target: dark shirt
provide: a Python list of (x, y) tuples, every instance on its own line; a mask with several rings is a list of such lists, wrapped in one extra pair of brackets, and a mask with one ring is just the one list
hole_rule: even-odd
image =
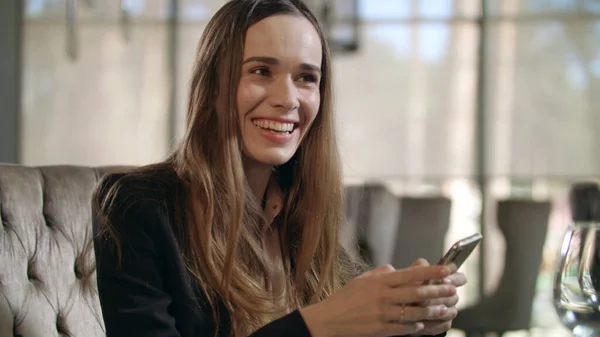
[[(206, 302), (206, 298), (185, 268), (180, 247), (185, 221), (181, 218), (183, 204), (183, 187), (173, 170), (158, 170), (142, 177), (137, 173), (107, 175), (101, 182), (97, 192), (101, 199), (118, 180), (120, 188), (114, 201), (108, 218), (116, 229), (121, 246), (121, 265), (117, 265), (118, 260), (114, 241), (99, 235), (100, 219), (95, 213), (93, 220), (98, 289), (107, 337), (213, 337), (218, 324), (220, 336), (227, 336), (229, 332), (229, 322), (226, 310), (220, 305), (220, 321), (215, 323), (210, 305)], [(296, 310), (270, 323), (253, 333), (254, 337), (288, 336), (293, 337), (310, 337), (309, 331), (300, 313)]]

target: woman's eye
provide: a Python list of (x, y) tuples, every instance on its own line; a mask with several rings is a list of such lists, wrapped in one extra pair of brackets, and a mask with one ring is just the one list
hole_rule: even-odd
[(257, 68), (251, 71), (253, 72), (251, 73), (263, 76), (266, 76), (270, 74), (269, 69), (265, 68)]
[(302, 76), (301, 79), (304, 82), (308, 82), (312, 83), (317, 82), (317, 80), (316, 76), (310, 74), (306, 74)]

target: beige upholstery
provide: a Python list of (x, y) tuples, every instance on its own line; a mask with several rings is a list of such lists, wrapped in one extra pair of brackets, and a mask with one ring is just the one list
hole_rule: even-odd
[(76, 337), (104, 336), (102, 316), (97, 295), (93, 255), (91, 247), (91, 195), (96, 184), (103, 173), (117, 168), (98, 169), (67, 166), (32, 168), (13, 165), (0, 165), (0, 279), (0, 337), (18, 336), (27, 337), (65, 336)]

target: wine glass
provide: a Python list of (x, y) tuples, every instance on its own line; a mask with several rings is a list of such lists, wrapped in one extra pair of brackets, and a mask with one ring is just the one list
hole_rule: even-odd
[(577, 337), (600, 337), (600, 223), (592, 222), (576, 222), (570, 225), (565, 235), (555, 276), (554, 291), (554, 306), (563, 324)]

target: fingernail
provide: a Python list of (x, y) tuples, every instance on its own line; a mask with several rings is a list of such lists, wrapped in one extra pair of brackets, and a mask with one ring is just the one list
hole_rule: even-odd
[(442, 305), (443, 306), (438, 307), (438, 312), (439, 316), (444, 316), (446, 313), (448, 309), (447, 307)]
[(448, 278), (444, 278), (443, 281), (443, 283), (447, 285), (451, 285), (453, 284), (452, 280)]
[(442, 273), (445, 275), (450, 275), (451, 273), (451, 269), (447, 267), (443, 267), (442, 269)]

